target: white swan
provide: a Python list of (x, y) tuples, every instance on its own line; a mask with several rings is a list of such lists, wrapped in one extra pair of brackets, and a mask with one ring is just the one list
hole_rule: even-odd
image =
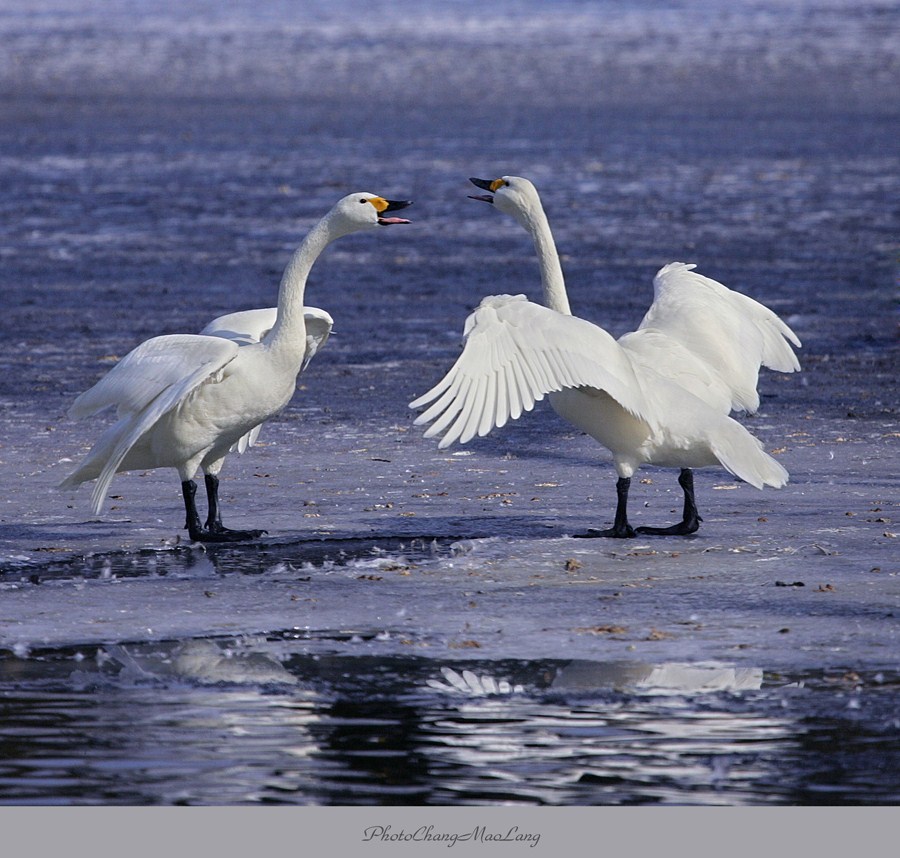
[[(92, 512), (99, 515), (108, 488), (116, 472), (173, 466), (180, 474), (189, 534), (192, 540), (216, 542), (255, 538), (265, 532), (229, 530), (222, 525), (218, 499), (218, 474), (227, 453), (234, 445), (287, 405), (294, 392), (297, 376), (309, 357), (303, 299), (307, 277), (313, 263), (331, 241), (354, 232), (409, 221), (385, 213), (410, 205), (408, 201), (390, 201), (367, 192), (345, 196), (312, 228), (287, 265), (280, 285), (276, 320), (259, 342), (241, 346), (233, 337), (200, 335), (165, 335), (147, 340), (123, 358), (103, 379), (76, 399), (69, 412), (72, 417), (85, 417), (115, 406), (118, 419), (99, 439), (76, 470), (61, 483), (64, 489), (96, 478), (92, 496)], [(209, 507), (205, 528), (201, 524), (195, 501), (196, 485), (193, 478), (199, 468), (204, 471)]]
[[(470, 180), (493, 195), (474, 196), (515, 217), (532, 235), (539, 260), (545, 307), (528, 301), (524, 295), (487, 296), (466, 322), (464, 352), (437, 386), (409, 404), (414, 409), (433, 403), (414, 421), (418, 426), (433, 422), (424, 436), (444, 434), (439, 447), (468, 441), (520, 416), (548, 393), (553, 410), (611, 450), (618, 475), (616, 512), (612, 528), (589, 531), (582, 536), (630, 537), (636, 534), (687, 535), (698, 530), (700, 519), (694, 497), (692, 468), (719, 465), (756, 487), (785, 485), (789, 474), (745, 428), (727, 415), (731, 409), (754, 411), (759, 405), (756, 383), (761, 365), (786, 373), (800, 368), (788, 341), (799, 347), (799, 339), (773, 312), (757, 302), (691, 270), (696, 266), (673, 262), (660, 270), (654, 280), (655, 299), (638, 329), (616, 340), (603, 329), (571, 314), (559, 259), (538, 193), (526, 178), (507, 176), (492, 181)], [(684, 492), (683, 521), (670, 527), (631, 527), (626, 513), (631, 476), (644, 463), (680, 468), (679, 482)]]

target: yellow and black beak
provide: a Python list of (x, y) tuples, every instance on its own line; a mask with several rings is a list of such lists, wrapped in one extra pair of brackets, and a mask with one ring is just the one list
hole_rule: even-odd
[(407, 207), (413, 203), (409, 200), (390, 200), (380, 197), (375, 197), (368, 200), (379, 214), (378, 223), (382, 225), (386, 225), (410, 223), (407, 219), (396, 217), (383, 217), (385, 213), (402, 209)]
[[(488, 180), (470, 177), (469, 181), (473, 183), (475, 186), (492, 193), (496, 192), (499, 188), (507, 183), (502, 179)], [(495, 201), (489, 193), (484, 195), (469, 195), (470, 199), (486, 202), (491, 204)]]

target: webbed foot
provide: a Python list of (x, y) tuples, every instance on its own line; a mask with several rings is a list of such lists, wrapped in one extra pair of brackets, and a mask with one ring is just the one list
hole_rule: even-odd
[(219, 526), (211, 529), (189, 529), (190, 538), (194, 541), (208, 543), (229, 543), (256, 539), (269, 532), (265, 530), (234, 530)]
[(597, 538), (601, 537), (610, 538), (632, 538), (636, 536), (636, 530), (626, 523), (624, 526), (614, 527), (602, 530), (591, 528), (582, 533), (573, 534), (574, 538)]
[(696, 532), (699, 528), (702, 518), (698, 516), (668, 527), (659, 527), (641, 526), (635, 529), (636, 534), (646, 535), (669, 536), (687, 536)]

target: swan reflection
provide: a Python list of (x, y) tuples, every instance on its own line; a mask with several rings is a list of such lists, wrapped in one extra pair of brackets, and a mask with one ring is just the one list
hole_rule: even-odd
[(569, 661), (535, 666), (529, 682), (521, 672), (516, 679), (442, 667), (443, 681), (431, 678), (425, 684), (446, 697), (445, 712), (425, 725), (431, 762), (457, 771), (454, 793), (486, 800), (605, 803), (623, 802), (738, 803), (754, 800), (751, 784), (770, 782), (777, 755), (794, 742), (791, 719), (757, 708), (755, 695), (744, 702), (734, 693), (762, 689), (763, 671), (759, 668), (714, 664)]
[(283, 666), (276, 656), (254, 648), (250, 642), (234, 642), (229, 645), (220, 645), (208, 639), (196, 639), (173, 644), (151, 644), (138, 647), (114, 646), (107, 652), (108, 658), (121, 667), (120, 679), (135, 681), (141, 679), (174, 680), (203, 685), (297, 685), (299, 680)]
[[(574, 660), (557, 667), (548, 684), (544, 681), (540, 684), (553, 690), (580, 691), (608, 689), (633, 693), (678, 694), (723, 691), (754, 690), (762, 687), (763, 669), (714, 664), (617, 662), (596, 662), (585, 660)], [(475, 697), (522, 693), (526, 686), (486, 674), (479, 675), (468, 669), (456, 670), (445, 666), (440, 669), (446, 682), (430, 678), (425, 682), (430, 688), (449, 693), (460, 693)]]

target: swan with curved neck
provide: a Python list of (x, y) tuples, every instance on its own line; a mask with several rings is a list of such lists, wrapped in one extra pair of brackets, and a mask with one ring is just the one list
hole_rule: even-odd
[[(236, 339), (217, 335), (178, 334), (151, 338), (131, 351), (99, 382), (76, 399), (69, 412), (72, 417), (85, 417), (115, 406), (118, 418), (93, 446), (77, 469), (62, 482), (61, 488), (73, 488), (85, 481), (96, 480), (92, 496), (92, 513), (100, 514), (112, 478), (121, 471), (175, 467), (181, 480), (187, 527), (192, 540), (211, 542), (234, 541), (255, 538), (266, 531), (226, 529), (222, 524), (218, 494), (218, 475), (228, 451), (288, 404), (294, 392), (297, 377), (307, 361), (308, 343), (303, 301), (308, 274), (317, 258), (332, 241), (349, 234), (410, 221), (387, 214), (410, 204), (362, 192), (343, 197), (310, 231), (290, 259), (281, 280), (274, 324), (258, 342), (242, 345)], [(203, 469), (209, 506), (206, 524), (202, 526), (196, 504), (194, 474)]]
[[(694, 266), (674, 262), (660, 269), (654, 281), (654, 301), (637, 330), (616, 340), (603, 329), (571, 314), (562, 270), (546, 214), (534, 185), (523, 177), (506, 176), (493, 180), (470, 180), (488, 194), (473, 196), (514, 217), (532, 236), (540, 268), (544, 305), (533, 304), (523, 295), (486, 297), (465, 324), (465, 348), (454, 366), (436, 386), (410, 404), (413, 409), (430, 405), (416, 420), (417, 425), (431, 423), (425, 436), (443, 435), (439, 447), (466, 442), (514, 419), (548, 394), (553, 410), (611, 451), (618, 475), (616, 511), (613, 526), (578, 535), (624, 538), (638, 534), (687, 535), (696, 532), (701, 521), (694, 497), (692, 468), (720, 466), (758, 488), (785, 485), (789, 474), (744, 427), (729, 416), (731, 409), (752, 411), (758, 406), (757, 379), (761, 364), (784, 373), (800, 369), (789, 343), (801, 345), (795, 335), (769, 308), (692, 271)], [(644, 464), (680, 468), (679, 482), (684, 494), (683, 521), (668, 527), (632, 527), (626, 514), (631, 477)]]

